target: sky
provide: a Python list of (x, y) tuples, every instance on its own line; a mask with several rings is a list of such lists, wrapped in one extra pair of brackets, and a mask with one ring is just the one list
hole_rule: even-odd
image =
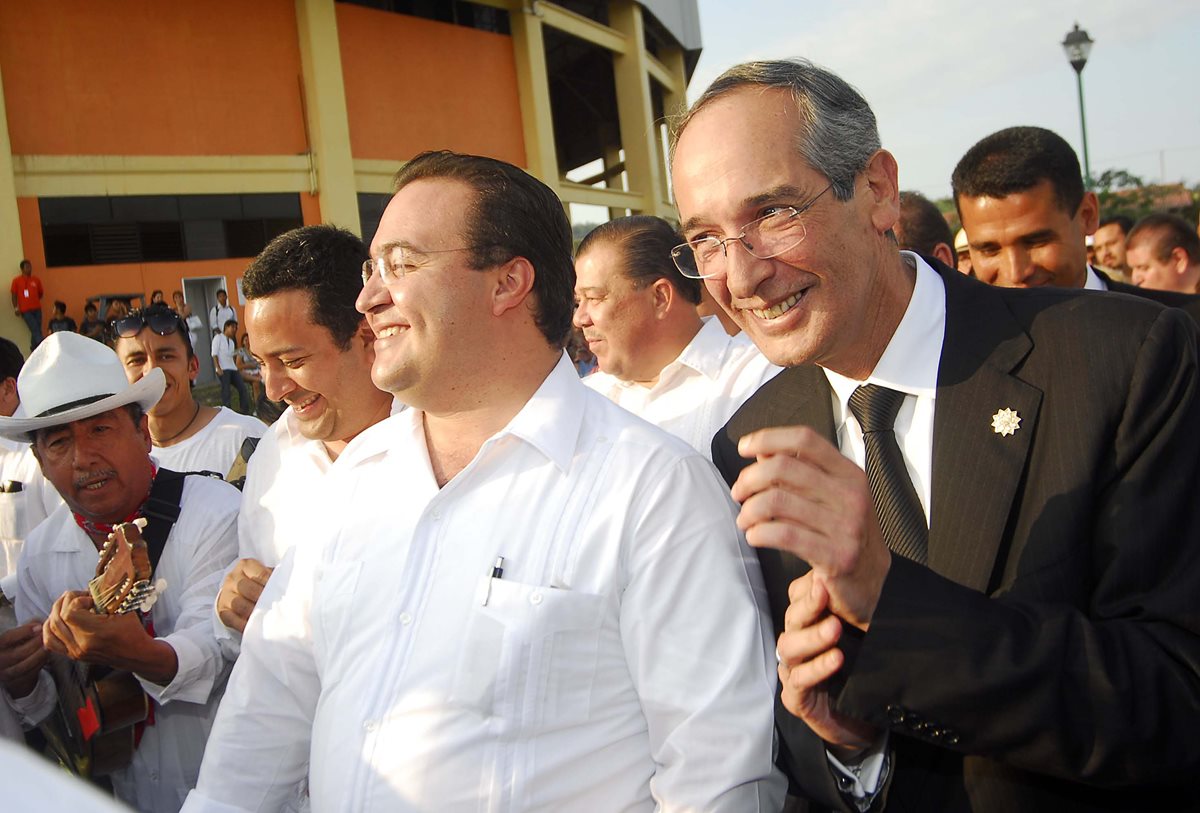
[(688, 88), (691, 101), (726, 68), (747, 60), (801, 56), (836, 72), (861, 92), (877, 115), (883, 146), (898, 157), (901, 189), (915, 189), (934, 199), (950, 196), (950, 176), (960, 156), (983, 136), (1011, 125), (1037, 125), (1056, 131), (1071, 143), (1083, 162), (1076, 76), (1060, 44), (1076, 22), (1096, 41), (1082, 76), (1091, 170), (1094, 178), (1108, 168), (1124, 169), (1148, 182), (1200, 182), (1200, 109), (1196, 88), (1200, 75), (1200, 2), (1192, 0), (1008, 0), (1002, 3), (954, 0), (699, 0), (703, 50)]

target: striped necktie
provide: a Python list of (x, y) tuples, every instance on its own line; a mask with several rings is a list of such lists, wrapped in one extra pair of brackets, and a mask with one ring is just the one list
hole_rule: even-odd
[(922, 564), (927, 563), (928, 529), (920, 501), (907, 471), (894, 431), (895, 420), (905, 397), (903, 393), (873, 384), (857, 387), (849, 399), (849, 407), (862, 428), (866, 455), (865, 469), (884, 541), (893, 552)]

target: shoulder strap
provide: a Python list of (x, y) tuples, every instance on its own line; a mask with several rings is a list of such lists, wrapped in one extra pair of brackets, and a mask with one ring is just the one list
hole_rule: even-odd
[(142, 534), (147, 543), (152, 572), (156, 572), (168, 535), (180, 515), (181, 497), (186, 474), (160, 468), (152, 486), (144, 511), (148, 523)]

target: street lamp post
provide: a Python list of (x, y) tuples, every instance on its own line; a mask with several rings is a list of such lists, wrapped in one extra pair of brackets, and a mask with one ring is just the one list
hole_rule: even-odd
[(1062, 43), (1064, 51), (1077, 76), (1077, 84), (1083, 148), (1085, 185), (1090, 188), (1092, 184), (1087, 142), (1087, 136), (1082, 83), (1082, 72), (1085, 66), (1094, 43), (1085, 30), (1081, 30), (1076, 21), (1072, 31), (1067, 33)]

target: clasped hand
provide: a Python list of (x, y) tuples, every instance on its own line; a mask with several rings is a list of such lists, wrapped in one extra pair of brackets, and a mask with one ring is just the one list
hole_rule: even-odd
[(739, 454), (756, 461), (742, 471), (731, 492), (742, 505), (737, 522), (751, 545), (787, 551), (808, 563), (812, 570), (789, 587), (789, 607), (778, 643), (783, 704), (828, 743), (855, 751), (867, 747), (878, 733), (871, 725), (834, 713), (825, 682), (843, 666), (845, 656), (837, 646), (845, 623), (867, 632), (891, 563), (891, 554), (883, 542), (864, 472), (808, 426), (763, 429), (740, 439)]

